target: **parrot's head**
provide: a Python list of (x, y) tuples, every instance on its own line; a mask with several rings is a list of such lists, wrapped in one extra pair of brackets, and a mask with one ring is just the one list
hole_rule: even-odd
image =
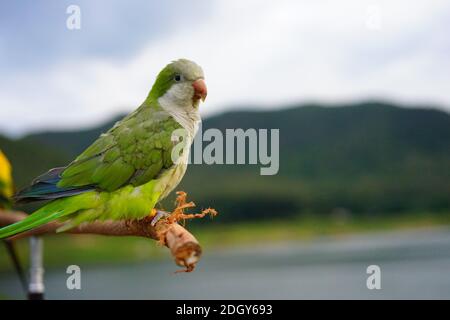
[(194, 62), (186, 59), (179, 59), (167, 65), (158, 75), (149, 95), (149, 98), (159, 101), (161, 105), (166, 104), (173, 108), (198, 109), (200, 100), (204, 101), (207, 95), (207, 88), (204, 79), (204, 74), (202, 68)]

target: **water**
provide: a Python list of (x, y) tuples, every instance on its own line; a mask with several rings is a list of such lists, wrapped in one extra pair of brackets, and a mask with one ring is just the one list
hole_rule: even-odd
[[(46, 295), (48, 299), (433, 299), (450, 299), (450, 228), (428, 230), (398, 232), (346, 237), (342, 239), (323, 239), (309, 243), (288, 243), (259, 247), (232, 249), (213, 252), (205, 252), (203, 259), (195, 272), (190, 274), (172, 274), (176, 268), (171, 261), (103, 267), (82, 266), (82, 290), (67, 290), (66, 285), (67, 275), (64, 268), (48, 270), (45, 275)], [(15, 275), (0, 274), (0, 292), (14, 298), (23, 297)], [(368, 290), (366, 284), (366, 267), (373, 264), (381, 267), (381, 290)]]

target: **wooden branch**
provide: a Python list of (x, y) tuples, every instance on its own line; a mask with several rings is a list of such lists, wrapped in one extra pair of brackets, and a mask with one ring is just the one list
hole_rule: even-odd
[[(149, 217), (141, 220), (108, 221), (87, 223), (66, 231), (66, 233), (79, 234), (92, 234), (114, 236), (135, 236), (149, 238), (155, 240), (169, 248), (177, 264), (186, 268), (184, 271), (189, 272), (193, 271), (200, 258), (202, 250), (196, 238), (184, 228), (180, 225), (176, 223), (170, 223), (165, 219), (160, 219), (154, 226), (150, 223), (152, 219)], [(33, 235), (56, 234), (56, 230), (63, 225), (58, 222), (51, 222), (40, 227), (17, 235), (9, 238), (13, 240)], [(14, 211), (0, 211), (0, 226), (5, 226), (22, 220), (27, 216), (25, 213)]]

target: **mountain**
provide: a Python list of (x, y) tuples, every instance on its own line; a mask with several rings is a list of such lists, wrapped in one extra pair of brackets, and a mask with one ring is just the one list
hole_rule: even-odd
[[(281, 218), (300, 213), (328, 214), (335, 212), (344, 212), (356, 214), (369, 214), (398, 213), (423, 210), (441, 211), (450, 209), (450, 115), (442, 111), (426, 108), (404, 108), (389, 103), (367, 102), (357, 104), (328, 107), (320, 105), (302, 105), (280, 110), (264, 111), (233, 111), (206, 119), (203, 124), (203, 131), (214, 127), (224, 132), (228, 128), (280, 129), (280, 162), (278, 175), (264, 176), (259, 175), (261, 165), (216, 165), (198, 164), (190, 165), (186, 176), (179, 188), (187, 191), (200, 207), (213, 206), (222, 213), (217, 221), (230, 221), (268, 217)], [(33, 177), (51, 166), (64, 165), (86, 147), (102, 132), (106, 131), (118, 118), (89, 130), (65, 132), (44, 132), (29, 135), (17, 141), (0, 138), (0, 146), (11, 158), (18, 185), (22, 186)]]
[(63, 131), (48, 131), (31, 134), (26, 136), (20, 140), (20, 142), (35, 143), (45, 145), (53, 149), (57, 149), (61, 151), (71, 158), (75, 157), (94, 141), (102, 132), (105, 132), (125, 115), (120, 115), (105, 123), (95, 127), (83, 130)]
[(50, 147), (44, 144), (34, 143), (30, 141), (22, 140), (12, 140), (2, 136), (0, 136), (0, 148), (6, 154), (13, 166), (13, 175), (16, 186), (20, 187), (24, 186), (32, 180), (37, 174), (45, 172), (48, 168), (65, 165), (70, 159), (65, 152), (61, 152), (56, 148)]

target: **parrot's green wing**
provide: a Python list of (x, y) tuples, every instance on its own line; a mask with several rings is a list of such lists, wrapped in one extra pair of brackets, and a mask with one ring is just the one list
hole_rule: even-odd
[(173, 146), (171, 138), (173, 130), (181, 127), (167, 112), (148, 109), (133, 113), (118, 123), (106, 133), (102, 134), (99, 138), (69, 165), (61, 174), (61, 179), (56, 186), (60, 188), (91, 186), (108, 191), (113, 191), (126, 184), (137, 186), (145, 183), (156, 177), (167, 168), (172, 166), (171, 154)]

